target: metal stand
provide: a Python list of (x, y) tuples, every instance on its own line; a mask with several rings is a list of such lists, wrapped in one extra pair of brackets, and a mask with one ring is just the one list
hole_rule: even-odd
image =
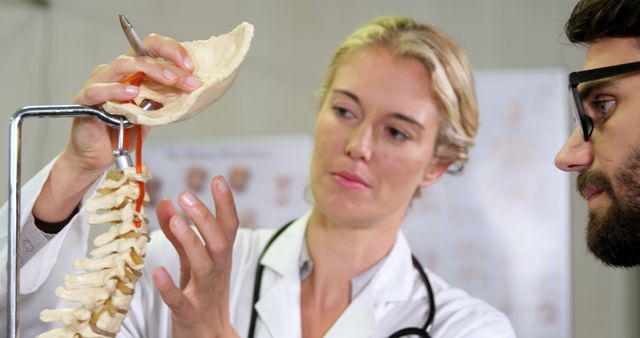
[(96, 117), (111, 126), (117, 128), (122, 125), (131, 126), (129, 122), (121, 117), (115, 117), (99, 110), (79, 105), (62, 105), (58, 106), (35, 106), (25, 107), (16, 112), (13, 116), (10, 123), (9, 186), (9, 195), (8, 206), (9, 210), (8, 223), (9, 227), (8, 232), (8, 279), (7, 296), (8, 300), (7, 309), (7, 338), (19, 338), (19, 287), (20, 283), (18, 263), (19, 255), (20, 222), (21, 152), (20, 144), (21, 138), (21, 126), (23, 118), (32, 117)]

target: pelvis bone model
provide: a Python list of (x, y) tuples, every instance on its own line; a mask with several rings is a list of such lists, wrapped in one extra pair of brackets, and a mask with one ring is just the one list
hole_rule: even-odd
[(208, 40), (201, 41), (183, 42), (182, 44), (189, 53), (195, 67), (194, 73), (202, 82), (202, 86), (189, 94), (170, 87), (161, 86), (154, 82), (144, 80), (140, 87), (140, 98), (146, 98), (160, 103), (164, 106), (158, 110), (146, 111), (134, 104), (124, 104), (113, 102), (107, 102), (104, 106), (104, 110), (111, 114), (118, 115), (124, 115), (131, 123), (151, 126), (158, 125), (163, 125), (187, 119), (202, 111), (206, 107), (219, 99), (231, 86), (239, 70), (239, 67), (248, 51), (253, 35), (253, 26), (245, 22), (236, 27), (232, 32), (224, 35), (212, 37)]
[[(63, 300), (81, 304), (76, 308), (47, 309), (41, 312), (40, 319), (45, 322), (62, 322), (64, 326), (40, 334), (38, 338), (116, 337), (130, 307), (136, 283), (141, 276), (148, 239), (148, 219), (142, 207), (143, 200), (148, 202), (148, 197), (144, 192), (144, 183), (151, 178), (149, 170), (141, 164), (141, 138), (138, 138), (137, 167), (109, 171), (93, 196), (86, 203), (85, 208), (89, 215), (89, 224), (112, 224), (108, 231), (96, 237), (94, 241), (96, 248), (90, 252), (91, 258), (76, 261), (75, 267), (80, 273), (65, 276), (64, 285), (56, 290), (56, 295)], [(161, 125), (184, 120), (198, 113), (221, 97), (231, 85), (248, 50), (253, 36), (253, 26), (244, 22), (230, 33), (207, 40), (183, 43), (195, 65), (195, 75), (201, 79), (202, 87), (188, 94), (170, 90), (148, 81), (142, 82), (139, 101), (146, 98), (162, 103), (163, 107), (153, 111), (146, 111), (133, 104), (106, 103), (103, 108), (111, 114), (124, 115), (130, 122), (140, 125)]]

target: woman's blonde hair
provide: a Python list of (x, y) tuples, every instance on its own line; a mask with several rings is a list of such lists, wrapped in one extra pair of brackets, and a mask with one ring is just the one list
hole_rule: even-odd
[(441, 162), (456, 163), (450, 171), (460, 171), (468, 159), (468, 153), (478, 129), (478, 109), (475, 94), (473, 77), (468, 59), (458, 44), (448, 36), (436, 28), (418, 23), (409, 18), (400, 16), (387, 16), (371, 20), (351, 34), (336, 51), (319, 92), (319, 104), (323, 104), (337, 69), (349, 55), (364, 49), (381, 46), (389, 48), (397, 57), (407, 57), (415, 59), (422, 63), (431, 74), (434, 91), (441, 110), (441, 120), (436, 147), (436, 155)]

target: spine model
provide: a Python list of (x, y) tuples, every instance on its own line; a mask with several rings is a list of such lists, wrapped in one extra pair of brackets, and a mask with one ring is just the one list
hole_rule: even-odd
[(36, 338), (70, 338), (115, 337), (129, 309), (133, 296), (135, 284), (141, 275), (148, 239), (148, 220), (142, 207), (142, 195), (147, 202), (148, 198), (144, 191), (144, 183), (150, 179), (150, 174), (146, 167), (137, 172), (135, 166), (121, 170), (108, 171), (106, 178), (99, 187), (96, 195), (89, 199), (85, 206), (89, 215), (88, 224), (111, 224), (109, 230), (95, 238), (94, 243), (96, 248), (90, 252), (91, 258), (76, 261), (75, 269), (83, 272), (65, 276), (64, 285), (56, 290), (56, 296), (66, 301), (81, 303), (78, 308), (47, 309), (41, 312), (40, 319), (45, 322), (62, 322), (64, 327), (51, 330), (41, 334)]

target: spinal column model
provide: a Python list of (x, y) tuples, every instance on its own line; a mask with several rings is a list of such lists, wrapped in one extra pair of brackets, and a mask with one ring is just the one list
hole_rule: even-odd
[[(196, 90), (187, 94), (144, 79), (144, 73), (134, 73), (122, 80), (140, 86), (140, 95), (137, 100), (126, 103), (106, 102), (103, 108), (110, 114), (125, 116), (129, 122), (137, 125), (136, 166), (127, 168), (128, 161), (122, 161), (122, 153), (116, 153), (116, 161), (121, 169), (109, 172), (94, 196), (86, 204), (90, 224), (112, 223), (110, 230), (95, 239), (96, 249), (90, 253), (91, 258), (77, 261), (75, 267), (83, 273), (65, 276), (64, 287), (56, 289), (56, 295), (63, 300), (80, 303), (80, 307), (49, 310), (42, 311), (40, 318), (46, 322), (62, 322), (65, 326), (42, 333), (38, 338), (69, 338), (116, 337), (130, 307), (136, 281), (141, 275), (148, 239), (148, 220), (142, 207), (143, 200), (148, 200), (144, 192), (144, 183), (151, 178), (148, 170), (142, 166), (141, 150), (142, 134), (141, 125), (163, 125), (187, 119), (202, 111), (205, 107), (217, 101), (230, 87), (249, 48), (253, 35), (253, 26), (245, 22), (236, 27), (232, 32), (204, 41), (195, 41), (182, 43), (195, 65), (194, 75), (202, 80), (202, 85)], [(144, 98), (160, 104), (161, 108), (146, 112), (141, 106)]]
[(123, 171), (117, 170), (110, 171), (96, 193), (86, 204), (90, 224), (112, 224), (108, 231), (96, 237), (94, 243), (96, 247), (90, 254), (91, 258), (77, 261), (75, 268), (87, 272), (65, 276), (64, 286), (56, 289), (56, 295), (63, 300), (80, 303), (79, 308), (67, 308), (43, 311), (40, 317), (44, 322), (62, 321), (65, 327), (48, 331), (38, 336), (39, 338), (66, 337), (115, 337), (129, 309), (136, 281), (140, 277), (148, 240), (148, 221), (143, 209), (136, 211), (136, 206), (141, 190), (141, 184), (151, 179), (146, 166), (141, 173), (137, 173), (134, 166)]

